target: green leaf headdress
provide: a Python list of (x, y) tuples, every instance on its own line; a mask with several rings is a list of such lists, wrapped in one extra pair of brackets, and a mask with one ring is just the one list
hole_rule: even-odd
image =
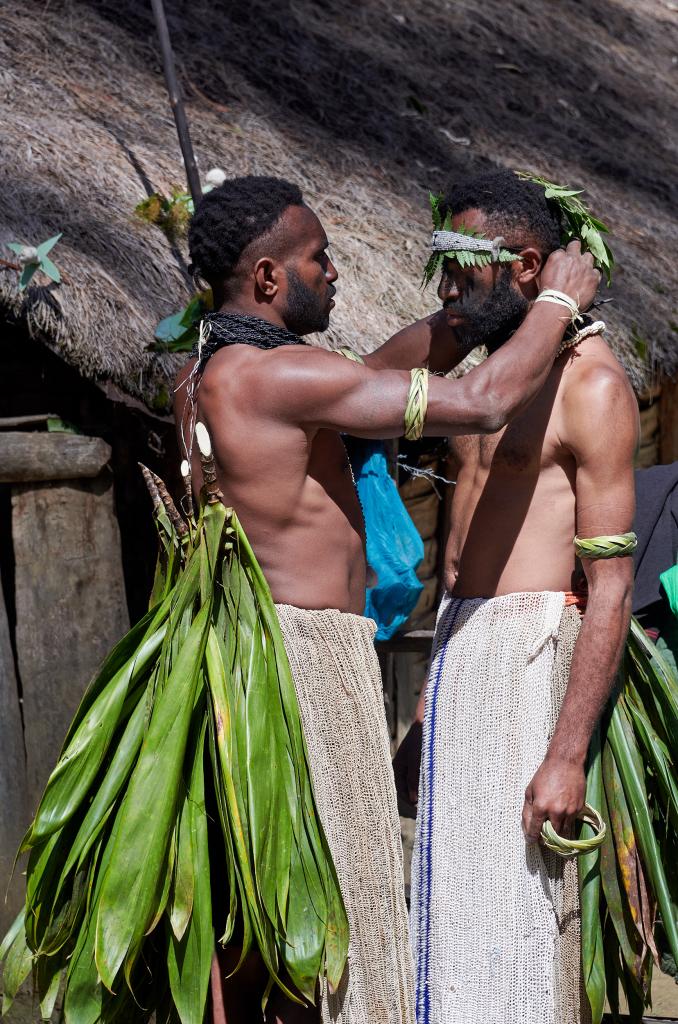
[(451, 215), (449, 211), (443, 219), (440, 207), (444, 198), (442, 194), (436, 195), (429, 193), (429, 198), (434, 228), (431, 244), (431, 254), (424, 270), (423, 280), (424, 286), (428, 285), (441, 267), (445, 258), (456, 259), (462, 267), (484, 267), (493, 262), (508, 262), (518, 259), (517, 255), (502, 247), (503, 239), (501, 235), (493, 240), (485, 239), (484, 235), (473, 231), (462, 225), (454, 232), (451, 227)]
[[(492, 240), (486, 239), (484, 235), (467, 229), (462, 224), (457, 231), (451, 231), (451, 216), (449, 211), (443, 220), (441, 209), (443, 196), (430, 193), (429, 197), (434, 228), (431, 244), (431, 254), (424, 270), (423, 279), (424, 286), (428, 285), (440, 268), (445, 258), (454, 259), (463, 267), (475, 267), (482, 268), (494, 262), (510, 262), (519, 258), (517, 253), (503, 246), (504, 239), (500, 236)], [(521, 179), (533, 182), (543, 188), (546, 200), (557, 205), (561, 223), (561, 240), (564, 246), (574, 239), (581, 240), (583, 250), (592, 252), (595, 266), (603, 272), (609, 286), (614, 259), (611, 250), (601, 236), (609, 231), (606, 225), (592, 216), (585, 205), (578, 197), (582, 191), (572, 190), (524, 172), (516, 172)]]

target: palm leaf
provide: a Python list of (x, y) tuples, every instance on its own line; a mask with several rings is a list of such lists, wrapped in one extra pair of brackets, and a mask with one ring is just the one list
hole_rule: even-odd
[[(51, 1010), (61, 974), (65, 973), (65, 1024), (146, 1024), (155, 1010), (158, 1022), (202, 1024), (213, 948), (212, 900), (225, 909), (227, 942), (239, 917), (243, 934), (241, 964), (252, 946), (258, 947), (274, 983), (292, 1000), (312, 1002), (323, 975), (336, 988), (347, 960), (348, 926), (336, 874), (315, 806), (295, 689), (270, 591), (234, 513), (210, 497), (187, 534), (178, 539), (174, 520), (155, 505), (161, 555), (154, 588), (154, 607), (111, 652), (84, 695), (23, 847), (29, 850), (25, 915), (16, 921), (0, 950), (6, 962), (7, 1000), (33, 962), (44, 1012)], [(211, 893), (204, 771), (209, 767), (223, 843), (219, 871), (224, 887)]]
[[(116, 844), (104, 882), (98, 916), (96, 944), (96, 962), (100, 977), (108, 989), (113, 991), (118, 971), (124, 960), (127, 977), (137, 956), (162, 894), (163, 876), (177, 804), (180, 779), (194, 699), (209, 626), (209, 604), (205, 604), (198, 613), (161, 692), (156, 698), (150, 725), (121, 809)], [(127, 895), (124, 903), (118, 896), (123, 892)]]
[(608, 739), (621, 779), (629, 810), (636, 842), (654, 894), (660, 910), (670, 950), (675, 958), (678, 954), (678, 929), (670, 891), (663, 865), (659, 847), (654, 831), (644, 778), (644, 765), (634, 739), (633, 729), (626, 710), (623, 696), (619, 696), (611, 716), (608, 731)]
[[(601, 876), (600, 871), (601, 853), (599, 848), (579, 856), (578, 863), (580, 886), (582, 933), (582, 966), (584, 985), (591, 1009), (592, 1024), (601, 1024), (605, 999), (605, 979), (603, 937), (600, 912), (601, 890)], [(591, 743), (587, 779), (586, 802), (593, 807), (601, 808), (603, 787), (600, 730), (597, 728)], [(582, 827), (582, 838), (589, 838), (594, 835), (594, 830), (585, 822)]]
[(174, 921), (169, 931), (167, 960), (170, 989), (181, 1024), (202, 1024), (204, 1018), (214, 944), (213, 933), (207, 824), (205, 808), (204, 766), (206, 721), (203, 708), (195, 718), (193, 740), (188, 761), (192, 766), (185, 803), (186, 813), (181, 815), (190, 833), (192, 889), (190, 913), (181, 934), (177, 934)]
[(620, 776), (610, 747), (606, 743), (603, 753), (603, 770), (605, 786), (603, 806), (612, 839), (601, 848), (601, 874), (607, 909), (615, 931), (619, 948), (626, 970), (638, 992), (645, 995), (649, 982), (651, 965), (649, 942), (653, 942), (651, 931), (648, 936), (638, 877), (639, 866), (630, 816)]

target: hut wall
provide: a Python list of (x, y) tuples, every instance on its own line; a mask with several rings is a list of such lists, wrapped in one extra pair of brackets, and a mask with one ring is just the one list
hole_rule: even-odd
[(635, 460), (636, 468), (647, 468), (661, 462), (661, 442), (662, 408), (661, 390), (658, 386), (646, 390), (637, 395), (640, 419), (640, 444)]
[(668, 463), (678, 460), (678, 377), (673, 379), (666, 377), (662, 382), (661, 398), (659, 404), (659, 419), (660, 423), (659, 438), (659, 462)]
[[(68, 727), (89, 680), (105, 655), (129, 627), (121, 557), (120, 534), (114, 508), (113, 478), (108, 464), (94, 476), (78, 479), (23, 481), (2, 488), (2, 586), (0, 590), (0, 819), (0, 883), (5, 890), (19, 842), (36, 809), (48, 777), (56, 761)], [(7, 450), (12, 457), (22, 449), (35, 456), (32, 474), (46, 476), (49, 466), (40, 455), (62, 448), (54, 464), (63, 467), (70, 461), (74, 475), (82, 461), (78, 454), (88, 439), (107, 463), (110, 450), (103, 441), (64, 434), (3, 434), (0, 439), (14, 438), (0, 453), (0, 479), (11, 477), (12, 459), (2, 459)], [(0, 933), (7, 929), (18, 909), (24, 891), (20, 866), (11, 884), (6, 904), (0, 900)], [(31, 460), (19, 460), (22, 478)]]
[(90, 678), (98, 664), (129, 627), (121, 562), (119, 528), (114, 514), (112, 476), (106, 471), (95, 479), (21, 485), (13, 489), (12, 512), (16, 599), (16, 648), (19, 674), (23, 690), (24, 731), (27, 763), (27, 801), (33, 814), (70, 722)]

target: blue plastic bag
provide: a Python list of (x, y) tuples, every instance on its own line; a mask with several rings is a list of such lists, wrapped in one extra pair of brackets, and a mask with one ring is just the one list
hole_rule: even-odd
[(385, 448), (381, 442), (366, 441), (357, 446), (352, 445), (351, 460), (365, 520), (367, 557), (368, 564), (377, 575), (376, 585), (367, 589), (365, 615), (374, 619), (378, 626), (376, 640), (389, 640), (405, 622), (416, 604), (423, 585), (418, 579), (415, 571), (425, 555), (423, 542), (401, 499), (394, 481), (388, 472)]

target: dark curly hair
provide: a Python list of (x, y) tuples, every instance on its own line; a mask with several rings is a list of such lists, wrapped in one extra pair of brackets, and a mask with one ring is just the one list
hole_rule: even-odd
[(190, 223), (188, 238), (192, 273), (204, 279), (216, 293), (220, 293), (224, 282), (234, 270), (244, 249), (252, 242), (269, 231), (288, 207), (303, 205), (303, 196), (298, 186), (284, 179), (266, 176), (247, 176), (228, 179), (205, 195), (200, 201)]
[[(511, 170), (503, 170), (488, 172), (451, 186), (444, 191), (444, 198), (440, 208), (444, 218), (447, 212), (458, 214), (470, 209), (479, 209), (491, 218), (493, 227), (497, 232), (504, 235), (508, 246), (515, 247), (531, 241), (538, 245), (544, 256), (560, 247), (561, 227), (559, 210), (556, 205), (547, 201), (542, 187), (532, 182), (521, 179)], [(526, 237), (520, 237), (522, 231)]]

